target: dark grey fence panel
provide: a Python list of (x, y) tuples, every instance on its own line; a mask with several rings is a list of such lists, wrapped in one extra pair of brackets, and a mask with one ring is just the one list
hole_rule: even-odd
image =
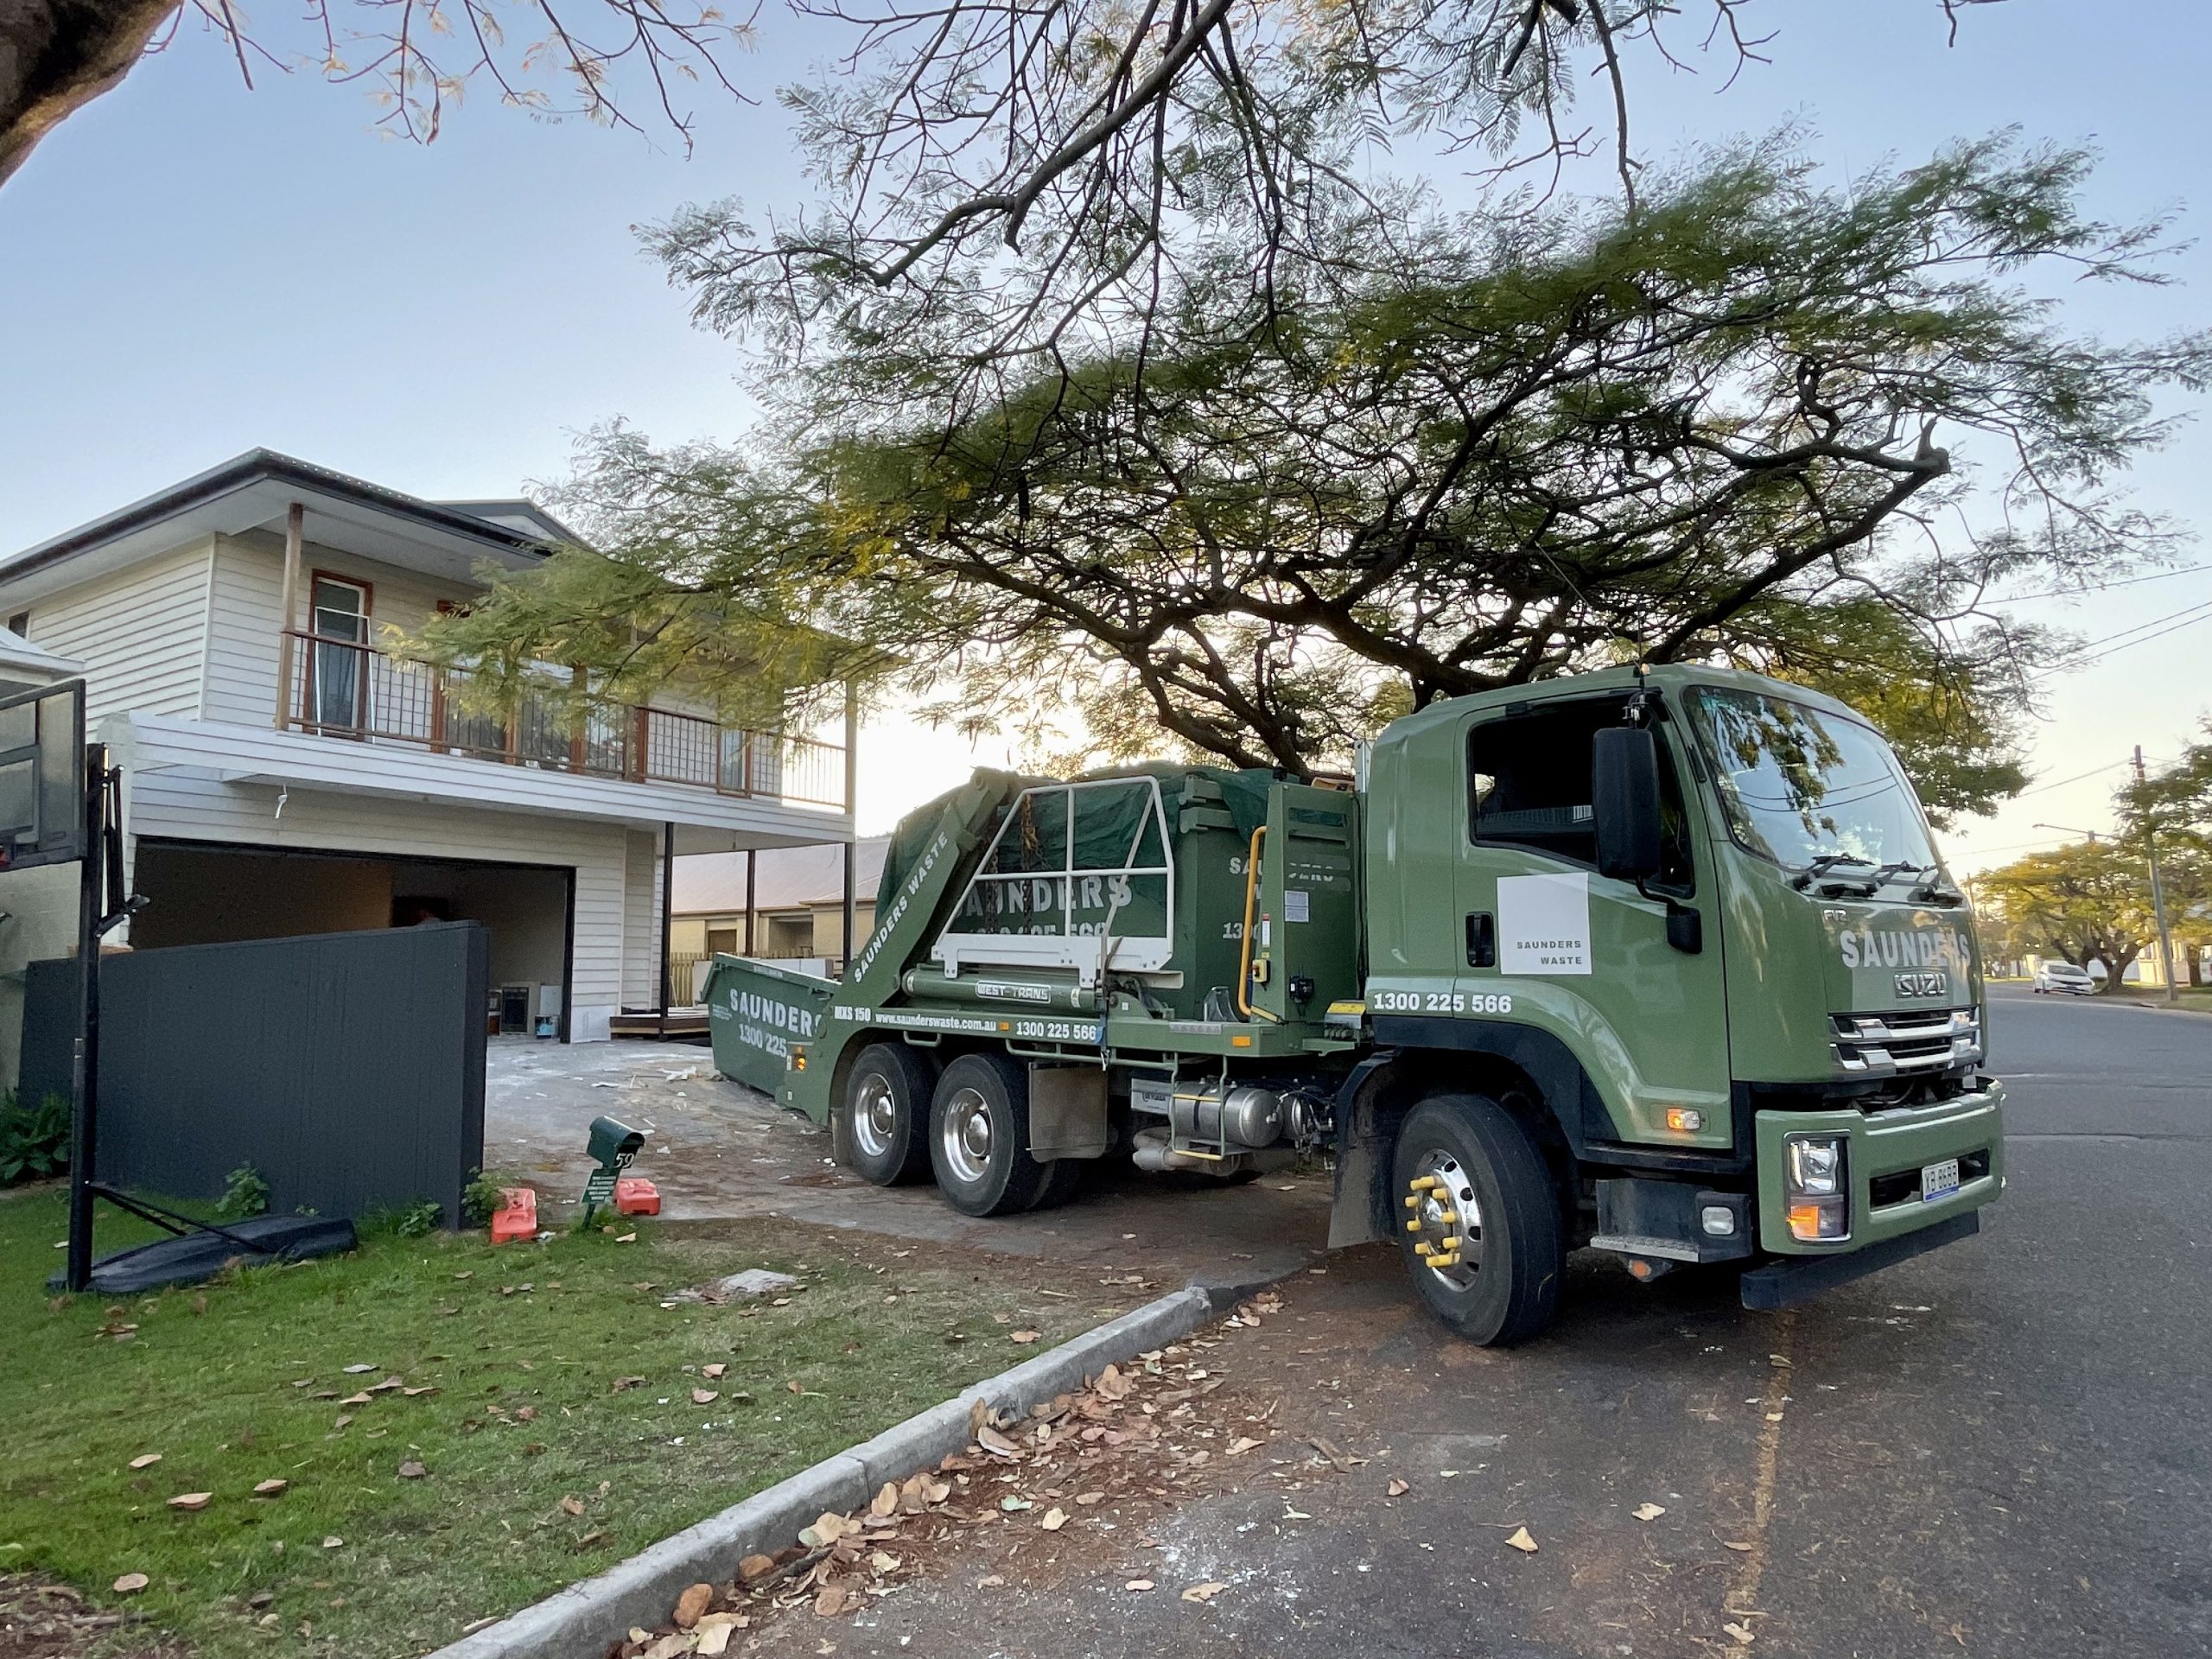
[[(183, 1198), (219, 1198), (230, 1170), (251, 1163), (270, 1185), (272, 1208), (346, 1217), (429, 1198), (457, 1224), (463, 1186), (482, 1160), (488, 935), (481, 925), (462, 922), (221, 944), (169, 947), (111, 956), (103, 962), (98, 1176), (112, 1184)], [(40, 1027), (73, 1018), (73, 988), (64, 963), (37, 963), (26, 990), (26, 1050)], [(50, 1028), (38, 1033), (41, 1053), (54, 1048)]]

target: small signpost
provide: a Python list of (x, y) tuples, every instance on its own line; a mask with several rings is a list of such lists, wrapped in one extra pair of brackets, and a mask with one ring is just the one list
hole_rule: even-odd
[(598, 1207), (612, 1204), (619, 1173), (632, 1162), (643, 1143), (642, 1133), (607, 1116), (596, 1118), (590, 1127), (588, 1150), (598, 1166), (588, 1178), (584, 1192), (585, 1224), (588, 1227)]

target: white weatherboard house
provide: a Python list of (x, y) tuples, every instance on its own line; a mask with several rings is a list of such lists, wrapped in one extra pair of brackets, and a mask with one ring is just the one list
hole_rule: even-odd
[(87, 729), (125, 770), (127, 852), (134, 889), (151, 901), (130, 926), (137, 948), (409, 925), (427, 918), (478, 919), (492, 936), (493, 1020), (505, 1031), (551, 1027), (568, 1040), (600, 1039), (622, 1011), (659, 1008), (666, 942), (665, 857), (850, 840), (850, 716), (842, 743), (731, 729), (670, 697), (573, 723), (528, 702), (511, 718), (464, 709), (453, 678), (385, 652), (385, 625), (410, 627), (482, 592), (484, 569), (526, 570), (572, 536), (526, 500), (426, 501), (259, 449), (50, 540), (0, 565), (0, 621), (43, 652), (81, 663), (87, 680)]

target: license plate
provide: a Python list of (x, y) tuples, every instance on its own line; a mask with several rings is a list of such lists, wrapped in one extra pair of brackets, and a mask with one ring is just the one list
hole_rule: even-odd
[(1957, 1190), (1961, 1185), (1960, 1165), (1955, 1158), (1923, 1166), (1921, 1174), (1921, 1194), (1923, 1203), (1948, 1196)]

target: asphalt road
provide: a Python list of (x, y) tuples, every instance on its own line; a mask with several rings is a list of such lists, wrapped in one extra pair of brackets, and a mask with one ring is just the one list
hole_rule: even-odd
[[(1993, 1068), (2010, 1086), (2009, 1189), (1982, 1235), (1780, 1314), (1744, 1312), (1726, 1283), (1685, 1274), (1640, 1287), (1607, 1259), (1578, 1256), (1557, 1331), (1513, 1353), (1478, 1351), (1447, 1338), (1413, 1307), (1392, 1255), (1370, 1247), (1285, 1282), (1285, 1312), (1225, 1339), (1213, 1359), (1273, 1427), (1230, 1484), (1119, 1528), (1083, 1521), (1027, 1554), (999, 1538), (852, 1622), (799, 1619), (763, 1643), (769, 1652), (969, 1655), (1562, 1656), (1700, 1655), (2178, 1656), (2212, 1649), (2212, 1018), (1998, 991), (1992, 1013)], [(1173, 1593), (1201, 1580), (1229, 1586), (1201, 1606)], [(1523, 1555), (1504, 1543), (1522, 1525), (1540, 1547)], [(1312, 1451), (1312, 1434), (1345, 1455), (1332, 1467)], [(1155, 1580), (1157, 1593), (1125, 1591), (1133, 1575)]]

